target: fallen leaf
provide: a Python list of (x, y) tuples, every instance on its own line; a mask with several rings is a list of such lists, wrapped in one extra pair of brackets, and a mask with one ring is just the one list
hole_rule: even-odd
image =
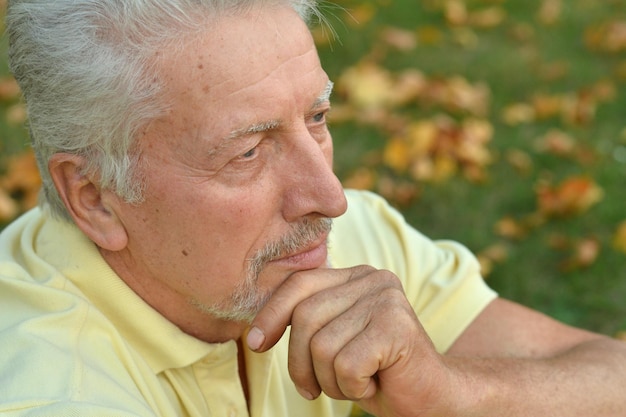
[(356, 65), (345, 70), (338, 79), (337, 85), (337, 89), (350, 103), (358, 108), (376, 108), (389, 106), (391, 103), (391, 93), (394, 88), (394, 79), (389, 71), (373, 63), (364, 61)]
[(603, 197), (603, 191), (601, 187), (592, 180), (586, 177), (570, 177), (558, 185), (543, 184), (537, 185), (536, 194), (539, 212), (546, 217), (561, 217), (581, 214), (600, 201)]
[(37, 203), (38, 194), (41, 186), (41, 180), (34, 155), (31, 150), (21, 154), (13, 156), (8, 161), (6, 174), (0, 180), (0, 188), (10, 195), (19, 195), (19, 206), (24, 210), (34, 207)]
[(613, 236), (612, 240), (612, 244), (615, 249), (620, 251), (626, 253), (626, 220), (623, 220), (618, 226)]
[(19, 213), (19, 207), (16, 201), (12, 199), (8, 193), (0, 187), (0, 222), (4, 223), (8, 222), (16, 217)]
[(6, 77), (1, 79), (0, 80), (0, 101), (8, 101), (16, 99), (20, 94), (20, 89), (16, 81), (13, 77)]
[(542, 24), (547, 26), (556, 24), (561, 17), (562, 13), (562, 4), (561, 0), (543, 0), (540, 6), (539, 10), (537, 14), (537, 20)]
[(502, 237), (515, 240), (520, 240), (527, 236), (528, 231), (526, 227), (518, 221), (511, 217), (504, 217), (497, 222), (495, 226), (495, 230), (496, 234)]
[(403, 138), (395, 137), (388, 140), (383, 151), (383, 160), (384, 164), (400, 174), (407, 171), (411, 161), (409, 153), (409, 147), (406, 141)]
[(342, 182), (345, 188), (357, 189), (362, 190), (373, 190), (375, 186), (376, 182), (376, 173), (372, 169), (364, 168), (359, 168), (346, 178)]
[(561, 130), (555, 129), (551, 129), (542, 136), (535, 140), (535, 149), (540, 152), (553, 154), (560, 156), (569, 156), (573, 154), (576, 148), (576, 141), (571, 135)]
[(388, 27), (382, 30), (381, 39), (386, 43), (401, 51), (410, 51), (416, 48), (417, 44), (417, 36), (414, 32), (409, 30), (392, 27)]
[(443, 41), (444, 37), (443, 33), (437, 26), (431, 25), (425, 25), (419, 27), (416, 31), (417, 40), (419, 45), (435, 45), (439, 44)]
[(528, 175), (532, 172), (533, 168), (533, 161), (528, 153), (518, 149), (511, 149), (506, 151), (505, 157), (508, 163), (519, 173), (523, 175)]
[(515, 103), (507, 106), (503, 109), (502, 114), (502, 119), (504, 123), (511, 126), (515, 126), (532, 122), (536, 119), (536, 113), (534, 107), (527, 103)]
[(586, 268), (593, 264), (598, 258), (601, 248), (600, 242), (595, 238), (584, 238), (576, 241), (573, 246), (573, 251), (570, 257), (565, 260), (561, 263), (561, 269), (565, 271), (572, 271)]
[(468, 18), (468, 12), (464, 1), (458, 0), (449, 0), (444, 3), (444, 15), (447, 22), (452, 25), (463, 25), (467, 22)]
[(489, 7), (482, 10), (471, 12), (468, 17), (468, 21), (471, 26), (482, 28), (492, 28), (501, 25), (506, 19), (507, 15), (504, 9), (500, 7)]
[(485, 279), (490, 275), (494, 268), (496, 264), (504, 262), (508, 258), (509, 250), (505, 244), (501, 243), (496, 243), (477, 253), (476, 256), (479, 262), (481, 269), (481, 274)]

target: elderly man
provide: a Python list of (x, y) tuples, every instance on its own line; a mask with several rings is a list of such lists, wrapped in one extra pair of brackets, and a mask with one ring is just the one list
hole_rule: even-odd
[(7, 227), (0, 240), (0, 411), (7, 415), (50, 416), (347, 416), (354, 402), (376, 416), (623, 416), (626, 384), (626, 346), (599, 335), (566, 326), (497, 296), (481, 281), (476, 260), (463, 247), (451, 242), (431, 242), (404, 223), (400, 216), (376, 195), (343, 190), (331, 169), (332, 143), (325, 121), (332, 85), (322, 68), (306, 23), (316, 5), (306, 0), (10, 0), (7, 19), (11, 67), (23, 91), (28, 106), (31, 134), (44, 181), (42, 205)]

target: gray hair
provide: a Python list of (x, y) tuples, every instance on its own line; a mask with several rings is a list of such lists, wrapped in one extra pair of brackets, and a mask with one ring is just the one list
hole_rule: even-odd
[(7, 30), (9, 41), (9, 65), (22, 90), (27, 105), (30, 135), (43, 181), (41, 204), (58, 217), (70, 220), (69, 215), (55, 188), (47, 167), (50, 158), (54, 153), (64, 152), (83, 156), (87, 162), (85, 173), (97, 174), (102, 188), (112, 190), (127, 202), (134, 204), (141, 203), (143, 196), (143, 182), (136, 173), (138, 156), (134, 149), (136, 136), (148, 123), (163, 114), (168, 105), (159, 95), (161, 88), (153, 57), (156, 52), (172, 45), (186, 33), (206, 29), (210, 19), (225, 13), (236, 13), (256, 4), (288, 4), (308, 23), (313, 15), (320, 17), (316, 0), (10, 0), (7, 12)]

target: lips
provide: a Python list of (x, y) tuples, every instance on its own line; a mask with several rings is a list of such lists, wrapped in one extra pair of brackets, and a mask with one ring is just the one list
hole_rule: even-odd
[(323, 233), (320, 237), (304, 248), (296, 252), (271, 261), (271, 263), (288, 267), (291, 269), (304, 270), (317, 268), (325, 264), (327, 257), (327, 243), (328, 233)]

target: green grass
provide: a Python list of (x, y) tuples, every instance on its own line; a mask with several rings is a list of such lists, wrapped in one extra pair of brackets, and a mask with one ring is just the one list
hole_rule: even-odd
[[(496, 5), (506, 11), (507, 18), (501, 25), (487, 29), (470, 28), (476, 40), (470, 48), (459, 45), (454, 39), (459, 29), (447, 25), (437, 2), (396, 1), (344, 2), (346, 9), (357, 9), (367, 2), (375, 12), (373, 18), (354, 29), (335, 24), (340, 41), (320, 48), (322, 60), (332, 78), (338, 78), (347, 67), (354, 65), (378, 43), (381, 27), (392, 26), (415, 32), (426, 26), (437, 28), (441, 41), (420, 45), (407, 52), (389, 49), (377, 63), (393, 71), (416, 68), (430, 77), (460, 75), (469, 81), (488, 83), (492, 96), (488, 118), (496, 131), (490, 147), (499, 158), (487, 169), (488, 180), (477, 185), (459, 177), (440, 184), (419, 183), (420, 196), (411, 205), (399, 207), (414, 225), (432, 238), (449, 238), (461, 241), (477, 253), (498, 241), (508, 248), (508, 259), (497, 264), (487, 280), (502, 295), (543, 311), (565, 322), (610, 334), (626, 329), (626, 255), (612, 248), (611, 240), (618, 224), (626, 218), (626, 200), (623, 193), (626, 182), (626, 164), (613, 158), (626, 144), (626, 79), (615, 75), (626, 60), (626, 49), (614, 54), (592, 50), (585, 43), (585, 31), (611, 19), (626, 19), (626, 1), (569, 0), (563, 3), (561, 19), (553, 25), (542, 25), (536, 19), (539, 1), (467, 1), (470, 11)], [(533, 230), (523, 240), (505, 240), (494, 232), (496, 222), (506, 216), (522, 218), (536, 210), (534, 187), (540, 178), (560, 179), (583, 174), (592, 178), (605, 190), (602, 201), (583, 214), (569, 218), (553, 220)], [(535, 92), (562, 94), (580, 91), (606, 79), (615, 86), (615, 98), (600, 104), (592, 122), (584, 126), (571, 126), (556, 118), (518, 126), (508, 126), (501, 121), (501, 110), (511, 103), (528, 101)], [(337, 170), (343, 179), (370, 158), (369, 153), (383, 148), (389, 135), (379, 129), (348, 122), (331, 126), (335, 140)], [(533, 147), (534, 139), (553, 128), (565, 131), (596, 154), (596, 162), (583, 165), (574, 159), (539, 153)], [(601, 242), (601, 251), (597, 260), (587, 268), (564, 272), (558, 266), (570, 253), (553, 249), (548, 243), (556, 233), (572, 240), (594, 236)], [(534, 168), (526, 175), (520, 175), (503, 157), (509, 149), (523, 150), (531, 156)], [(427, 117), (434, 111), (443, 110), (417, 106), (399, 111), (416, 119)], [(550, 65), (565, 68), (563, 75), (549, 79), (543, 75)], [(514, 35), (521, 27), (531, 31), (525, 39)]]

